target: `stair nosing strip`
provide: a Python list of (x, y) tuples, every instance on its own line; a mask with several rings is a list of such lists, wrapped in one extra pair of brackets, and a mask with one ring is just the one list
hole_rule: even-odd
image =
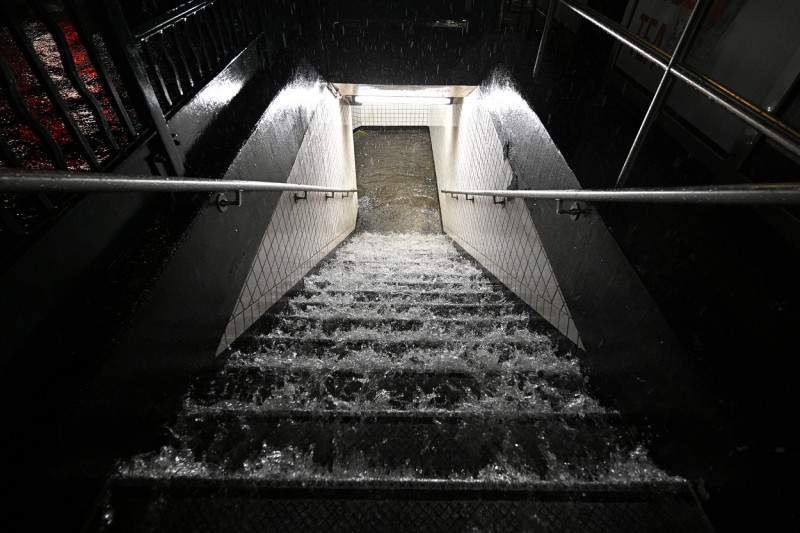
[(195, 416), (202, 415), (247, 417), (251, 418), (346, 422), (353, 421), (375, 423), (412, 423), (427, 424), (441, 422), (451, 423), (494, 420), (503, 423), (526, 423), (596, 419), (622, 422), (622, 417), (619, 412), (613, 411), (572, 413), (568, 412), (547, 412), (537, 413), (514, 411), (493, 411), (489, 410), (482, 412), (447, 409), (426, 411), (422, 410), (375, 410), (365, 411), (341, 410), (273, 409), (268, 408), (212, 405), (208, 406), (191, 405), (185, 408), (180, 416)]
[[(342, 494), (363, 493), (361, 498), (346, 497), (350, 499), (386, 498), (385, 492), (390, 492), (396, 497), (413, 499), (419, 493), (437, 493), (450, 499), (527, 500), (596, 502), (601, 501), (659, 501), (667, 494), (695, 501), (689, 480), (675, 476), (644, 481), (584, 481), (580, 480), (564, 482), (526, 480), (512, 481), (429, 478), (425, 479), (413, 479), (368, 477), (332, 478), (307, 476), (291, 479), (230, 473), (209, 477), (176, 474), (160, 477), (120, 473), (114, 477), (115, 488), (140, 488), (148, 490), (181, 489), (176, 483), (192, 485), (191, 489), (205, 488), (228, 491), (235, 487), (249, 492), (260, 489), (266, 492), (277, 490), (276, 496), (283, 498), (343, 498)], [(225, 482), (224, 488), (216, 485), (221, 481)], [(286, 489), (297, 489), (289, 493)]]
[[(258, 370), (266, 374), (278, 374), (301, 373), (309, 374), (323, 372), (335, 374), (339, 373), (351, 375), (360, 375), (381, 374), (426, 375), (472, 377), (478, 374), (484, 377), (503, 377), (518, 374), (535, 374), (543, 379), (549, 376), (555, 377), (566, 376), (583, 376), (577, 368), (570, 371), (554, 372), (548, 373), (546, 368), (502, 369), (486, 369), (478, 368), (474, 369), (464, 368), (436, 369), (429, 367), (393, 366), (389, 365), (381, 366), (376, 366), (360, 371), (354, 367), (340, 367), (323, 365), (315, 366), (302, 366), (298, 368), (292, 368), (290, 364), (282, 365), (251, 365), (233, 363), (222, 369), (223, 373), (226, 369), (241, 370)], [(539, 376), (540, 371), (545, 375)]]

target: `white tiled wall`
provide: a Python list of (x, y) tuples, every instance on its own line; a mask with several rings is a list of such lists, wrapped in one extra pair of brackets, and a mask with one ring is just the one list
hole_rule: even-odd
[[(326, 199), (324, 193), (307, 192), (307, 199), (295, 202), (293, 192), (283, 192), (259, 248), (217, 351), (221, 353), (270, 307), (354, 229), (357, 211), (357, 197), (353, 192), (345, 199), (338, 192), (333, 199)], [(342, 188), (356, 188), (351, 119), (349, 106), (341, 104), (326, 91), (322, 92), (287, 182)]]
[[(440, 193), (443, 226), (446, 232), (495, 276), (559, 330), (581, 347), (581, 339), (528, 210), (522, 200), (508, 200), (505, 206), (494, 204), (492, 197), (475, 197), (474, 202), (466, 201), (462, 194), (457, 200)], [(508, 162), (504, 159), (502, 146), (488, 113), (481, 103), (481, 90), (475, 90), (453, 114), (455, 125), (431, 125), (430, 130), (439, 189), (507, 189), (514, 174)]]
[(355, 105), (351, 106), (352, 121), (354, 129), (364, 126), (449, 126), (457, 123), (460, 106), (446, 105), (400, 104), (391, 104), (389, 105)]

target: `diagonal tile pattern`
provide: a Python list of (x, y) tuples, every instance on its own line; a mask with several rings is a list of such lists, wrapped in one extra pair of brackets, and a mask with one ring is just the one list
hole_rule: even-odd
[[(468, 252), (501, 281), (567, 337), (582, 347), (581, 339), (528, 210), (523, 201), (508, 199), (504, 205), (494, 204), (491, 197), (478, 197), (468, 202), (463, 195), (456, 199), (440, 193), (440, 201), (444, 229)], [(467, 98), (454, 115), (454, 125), (434, 126), (430, 128), (439, 189), (487, 189), (502, 190), (514, 187), (514, 176), (488, 112), (481, 104), (481, 90), (477, 89)]]
[[(270, 221), (217, 351), (222, 352), (354, 229), (357, 210), (357, 198), (355, 193), (343, 198), (340, 193), (330, 200), (322, 193), (308, 193), (306, 200), (296, 201), (293, 192), (283, 192)], [(319, 93), (318, 102), (287, 182), (342, 188), (356, 188), (352, 135), (349, 107), (341, 104), (328, 93)]]

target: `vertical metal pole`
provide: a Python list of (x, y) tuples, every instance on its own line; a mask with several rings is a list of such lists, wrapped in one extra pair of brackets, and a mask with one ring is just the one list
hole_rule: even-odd
[(639, 153), (662, 107), (668, 96), (675, 79), (672, 71), (673, 67), (681, 63), (687, 55), (707, 16), (713, 0), (698, 0), (671, 57), (653, 97), (615, 184), (617, 188), (626, 186)]
[(536, 57), (532, 78), (535, 83), (536, 78), (541, 65), (541, 61), (543, 56), (543, 52), (554, 15), (556, 0), (550, 0), (548, 9)]

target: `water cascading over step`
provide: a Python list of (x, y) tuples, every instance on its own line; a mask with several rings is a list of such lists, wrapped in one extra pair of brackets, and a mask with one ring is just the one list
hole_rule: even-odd
[(173, 429), (173, 444), (122, 464), (113, 482), (107, 506), (107, 530), (190, 531), (652, 531), (710, 531), (687, 483), (656, 468), (616, 414), (605, 409), (588, 395), (578, 361), (568, 353), (558, 353), (549, 337), (533, 331), (537, 320), (518, 299), (488, 278), (443, 235), (362, 233), (350, 239), (293, 293), (279, 302), (259, 324), (260, 329), (239, 341), (211, 385), (192, 390)]

